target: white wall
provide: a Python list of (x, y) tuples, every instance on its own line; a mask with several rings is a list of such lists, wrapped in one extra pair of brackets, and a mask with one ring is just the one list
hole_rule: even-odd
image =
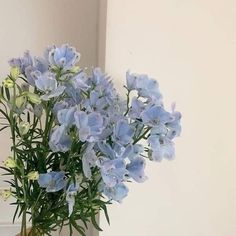
[[(97, 65), (98, 61), (98, 43), (103, 47), (103, 43), (98, 40), (100, 39), (98, 26), (99, 18), (99, 1), (89, 0), (84, 1), (82, 0), (41, 0), (37, 1), (29, 0), (0, 0), (0, 77), (4, 78), (9, 71), (9, 67), (7, 61), (12, 57), (16, 57), (22, 55), (25, 50), (29, 49), (33, 54), (38, 55), (42, 54), (45, 47), (54, 43), (58, 45), (69, 42), (68, 43), (76, 47), (82, 55), (80, 66), (88, 66)], [(0, 199), (0, 235), (11, 236), (20, 229), (10, 226), (13, 214), (13, 209), (8, 206), (9, 202), (4, 203)], [(4, 132), (0, 134), (0, 161), (5, 159), (10, 153), (10, 137), (8, 133)], [(102, 63), (102, 54), (99, 59), (99, 62)], [(2, 182), (0, 186), (3, 187)]]
[(147, 169), (148, 181), (143, 184), (130, 184), (130, 194), (121, 205), (110, 206), (111, 225), (109, 228), (102, 217), (102, 225), (105, 229), (101, 236), (147, 236), (236, 236), (236, 174), (235, 170), (236, 162), (235, 148), (236, 118), (236, 66), (236, 1), (200, 0), (118, 0), (108, 0), (107, 26), (106, 71), (115, 78), (115, 82), (120, 89), (122, 84), (125, 80), (125, 73), (127, 69), (141, 73), (147, 73), (158, 79), (166, 104), (169, 105), (173, 100), (177, 102), (177, 107), (183, 114), (183, 130), (182, 137), (176, 140), (176, 159), (172, 162), (150, 163)]

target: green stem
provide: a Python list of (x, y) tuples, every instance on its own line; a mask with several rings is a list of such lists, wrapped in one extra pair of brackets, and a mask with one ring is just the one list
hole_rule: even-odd
[[(16, 98), (16, 84), (14, 84), (13, 91), (13, 100), (12, 109), (10, 112), (10, 122), (12, 139), (13, 145), (13, 150), (12, 148), (13, 154), (13, 158), (16, 162), (17, 161), (17, 157), (15, 149), (16, 144), (15, 127), (14, 112), (16, 108), (15, 100)], [(27, 202), (27, 198), (25, 188), (25, 182), (24, 177), (25, 179), (24, 172), (24, 165), (22, 170), (21, 168), (21, 172), (22, 176), (21, 177), (23, 194), (24, 196), (24, 204), (26, 205), (22, 206), (24, 209), (22, 215), (21, 236), (27, 236), (26, 233), (26, 218)], [(18, 198), (20, 197), (20, 193), (19, 189), (17, 176), (16, 173), (16, 169), (14, 169), (14, 179), (16, 187), (17, 196)]]
[(143, 134), (136, 139), (133, 143), (134, 144), (138, 143), (141, 139), (145, 137), (146, 134), (150, 131), (151, 127), (148, 127), (143, 133)]
[(21, 236), (27, 236), (27, 232), (26, 221), (26, 208), (25, 208), (22, 214), (23, 214), (22, 217), (21, 232)]
[(53, 114), (51, 110), (50, 111), (51, 107), (51, 104), (50, 103), (48, 104), (47, 105), (45, 109), (46, 111), (46, 117), (44, 129), (44, 133), (43, 142), (42, 142), (44, 146), (48, 146), (47, 145), (49, 134), (50, 130), (51, 131), (53, 123)]
[(127, 109), (124, 115), (125, 116), (128, 114), (129, 110), (129, 105), (130, 99), (129, 94), (130, 96), (130, 92), (128, 89), (127, 98), (127, 106), (126, 104), (127, 108)]

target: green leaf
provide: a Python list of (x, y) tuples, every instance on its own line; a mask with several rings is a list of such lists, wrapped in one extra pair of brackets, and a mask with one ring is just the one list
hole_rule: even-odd
[(29, 124), (30, 122), (30, 114), (31, 113), (27, 112), (27, 120)]
[(8, 100), (10, 100), (10, 94), (9, 89), (5, 87), (5, 93)]
[(10, 119), (6, 112), (5, 112), (1, 109), (0, 108), (0, 113), (2, 113), (2, 114), (8, 121), (10, 124)]
[(14, 225), (16, 217), (19, 210), (20, 205), (18, 203), (17, 206), (15, 210), (15, 212), (13, 217), (13, 221), (12, 221)]
[(96, 215), (94, 211), (92, 211), (91, 218), (92, 223), (97, 230), (99, 231), (103, 231), (99, 226), (96, 220)]
[(110, 221), (107, 209), (106, 205), (101, 205), (101, 207), (103, 210), (107, 221), (110, 226)]
[(2, 131), (10, 126), (7, 126), (9, 125), (5, 126), (1, 128), (0, 127), (0, 131)]
[(72, 220), (71, 218), (70, 222), (75, 229), (83, 236), (86, 236), (84, 228), (78, 225), (75, 221), (76, 220)]

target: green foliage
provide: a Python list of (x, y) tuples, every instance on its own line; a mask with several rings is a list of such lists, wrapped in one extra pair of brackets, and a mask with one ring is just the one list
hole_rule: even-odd
[[(15, 103), (17, 97), (22, 96), (22, 91), (16, 80), (8, 76), (8, 78), (15, 85), (11, 88), (6, 87), (0, 87), (0, 115), (1, 121), (5, 121), (0, 128), (0, 131), (9, 128), (11, 132), (12, 145), (11, 147), (12, 157), (16, 164), (15, 168), (9, 168), (5, 166), (0, 167), (4, 170), (4, 174), (13, 177), (9, 180), (4, 181), (9, 184), (11, 191), (11, 195), (15, 198), (15, 202), (11, 204), (16, 206), (13, 222), (18, 218), (22, 217), (22, 224), (21, 235), (26, 235), (26, 220), (28, 216), (32, 225), (30, 235), (35, 235), (40, 234), (51, 235), (51, 232), (57, 230), (68, 224), (70, 231), (70, 235), (72, 235), (72, 230), (77, 230), (80, 234), (85, 236), (85, 231), (90, 221), (97, 230), (101, 230), (96, 220), (96, 216), (100, 210), (104, 210), (108, 223), (107, 204), (111, 204), (103, 199), (99, 191), (99, 184), (101, 177), (95, 167), (93, 170), (93, 178), (89, 180), (84, 177), (82, 171), (82, 157), (80, 154), (83, 147), (83, 143), (79, 141), (74, 142), (70, 151), (63, 153), (52, 153), (48, 145), (50, 133), (55, 125), (55, 118), (52, 112), (52, 108), (56, 100), (42, 101), (41, 104), (44, 112), (43, 116), (38, 117), (33, 113), (26, 110), (22, 113)], [(80, 191), (75, 197), (75, 204), (73, 214), (68, 218), (68, 206), (66, 202), (66, 194), (64, 190), (53, 193), (49, 193), (44, 189), (39, 186), (38, 182), (27, 178), (28, 174), (33, 171), (40, 173), (45, 173), (49, 171), (59, 171), (64, 170), (68, 178), (70, 178), (70, 182), (75, 182), (77, 177), (82, 176)], [(23, 121), (28, 122), (30, 126), (28, 132), (22, 135), (19, 129), (19, 124)], [(34, 109), (35, 105), (28, 98), (27, 105)], [(25, 80), (23, 76), (21, 79)]]

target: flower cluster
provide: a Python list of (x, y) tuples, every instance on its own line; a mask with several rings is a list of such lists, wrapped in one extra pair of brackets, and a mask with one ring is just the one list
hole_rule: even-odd
[[(80, 54), (74, 48), (66, 45), (59, 47), (53, 46), (47, 48), (43, 58), (33, 58), (28, 51), (20, 58), (13, 59), (9, 62), (12, 68), (12, 74), (4, 81), (3, 86), (8, 90), (14, 87), (17, 77), (23, 78), (24, 82), (19, 88), (19, 94), (14, 91), (13, 98), (15, 102), (7, 101), (9, 108), (17, 114), (19, 121), (16, 128), (20, 139), (19, 145), (25, 145), (21, 140), (31, 140), (32, 145), (28, 148), (34, 157), (32, 167), (29, 171), (27, 164), (27, 159), (21, 163), (16, 162), (16, 154), (7, 161), (9, 169), (19, 168), (23, 174), (30, 176), (29, 181), (37, 180), (33, 187), (38, 188), (46, 194), (65, 195), (65, 200), (68, 204), (68, 212), (69, 218), (73, 213), (76, 201), (82, 191), (90, 195), (91, 188), (90, 184), (95, 182), (97, 187), (97, 196), (104, 195), (110, 200), (121, 202), (128, 193), (127, 182), (134, 181), (142, 184), (147, 178), (145, 172), (146, 160), (160, 161), (164, 158), (171, 160), (174, 156), (174, 146), (173, 139), (180, 135), (181, 129), (180, 122), (181, 114), (175, 110), (174, 104), (171, 113), (165, 110), (157, 81), (144, 74), (133, 74), (127, 71), (125, 88), (127, 92), (127, 99), (121, 98), (113, 86), (111, 79), (98, 68), (92, 69), (90, 75), (76, 65), (80, 58)], [(30, 123), (28, 112), (34, 115), (34, 123)], [(46, 120), (44, 128), (41, 123), (42, 119)]]

